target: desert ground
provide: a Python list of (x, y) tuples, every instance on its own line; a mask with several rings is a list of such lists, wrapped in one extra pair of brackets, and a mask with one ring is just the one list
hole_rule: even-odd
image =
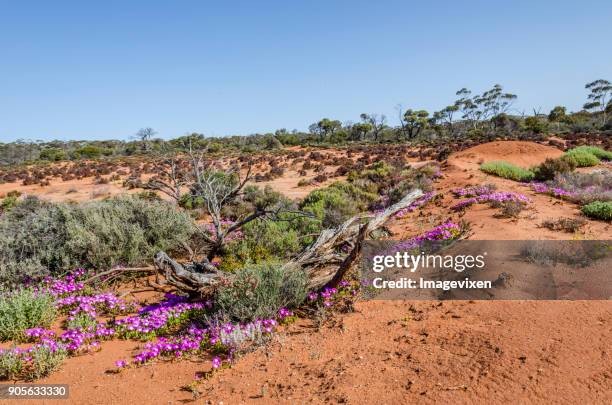
[[(210, 370), (210, 358), (158, 362), (118, 373), (111, 372), (115, 359), (129, 357), (139, 347), (138, 343), (127, 341), (102, 342), (101, 351), (68, 359), (59, 371), (38, 382), (70, 384), (70, 403), (205, 403), (368, 403), (387, 404), (410, 403), (612, 403), (612, 362), (610, 357), (612, 336), (612, 303), (608, 301), (463, 301), (439, 302), (380, 301), (357, 301), (353, 312), (337, 314), (322, 325), (306, 318), (283, 328), (271, 343), (239, 358), (232, 366), (201, 382), (198, 396), (186, 387)], [(409, 238), (446, 220), (463, 220), (471, 224), (471, 239), (495, 240), (612, 239), (610, 223), (589, 220), (578, 235), (549, 230), (539, 225), (545, 219), (580, 217), (576, 204), (533, 192), (527, 185), (485, 174), (477, 168), (484, 161), (500, 159), (526, 167), (560, 156), (562, 151), (550, 145), (518, 141), (496, 141), (453, 153), (441, 167), (441, 175), (434, 185), (435, 191), (443, 196), (433, 203), (400, 218), (394, 218), (387, 225), (394, 239)], [(453, 188), (495, 183), (499, 190), (520, 192), (531, 198), (528, 208), (516, 219), (498, 218), (493, 208), (480, 204), (462, 213), (450, 211)], [(56, 201), (81, 201), (126, 192), (120, 181), (99, 185), (91, 177), (79, 180), (53, 181), (47, 186), (7, 183), (0, 185), (0, 194), (16, 190)], [(297, 187), (300, 177), (296, 168), (290, 165), (281, 178), (261, 182), (293, 198), (302, 197), (314, 188), (330, 183), (334, 178), (306, 187)], [(419, 158), (408, 158), (415, 165), (425, 164)], [(156, 298), (145, 294), (134, 298)], [(305, 178), (313, 178), (316, 173), (310, 172)]]

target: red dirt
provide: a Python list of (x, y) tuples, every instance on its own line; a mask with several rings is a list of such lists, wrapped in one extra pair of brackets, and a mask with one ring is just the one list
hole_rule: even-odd
[[(198, 387), (202, 395), (197, 403), (330, 403), (517, 403), (610, 403), (612, 399), (612, 371), (609, 342), (612, 337), (612, 305), (610, 301), (542, 302), (437, 302), (374, 301), (358, 303), (355, 313), (341, 316), (334, 325), (317, 330), (307, 321), (286, 328), (272, 344), (238, 360), (231, 369), (223, 370)], [(127, 357), (136, 343), (116, 341), (103, 344), (101, 352), (68, 360), (61, 370), (40, 383), (71, 383), (71, 403), (107, 404), (112, 403), (176, 403), (192, 400), (192, 393), (180, 389), (193, 380), (195, 373), (208, 371), (209, 360), (158, 363), (116, 374), (106, 373), (116, 359)]]
[(482, 144), (452, 155), (448, 160), (450, 164), (452, 164), (462, 169), (478, 167), (482, 163), (495, 160), (503, 160), (525, 168), (541, 163), (547, 158), (558, 158), (564, 153), (556, 148), (531, 142), (519, 141), (497, 141), (489, 143)]
[[(391, 403), (569, 403), (612, 404), (612, 301), (543, 301), (445, 302), (371, 301), (357, 303), (355, 313), (340, 315), (319, 330), (306, 319), (284, 329), (271, 344), (238, 360), (230, 369), (222, 370), (197, 387), (202, 393), (195, 403)], [(480, 162), (501, 159), (526, 167), (562, 153), (557, 149), (533, 143), (507, 141), (481, 145), (452, 155), (435, 187), (443, 198), (401, 219), (393, 219), (388, 224), (394, 239), (412, 237), (448, 219), (469, 221), (473, 239), (612, 239), (611, 224), (591, 220), (577, 235), (550, 231), (539, 226), (544, 219), (580, 216), (577, 205), (532, 192), (524, 185), (484, 174), (477, 169)], [(104, 343), (99, 353), (68, 359), (60, 371), (45, 379), (40, 383), (67, 383), (71, 385), (71, 403), (179, 403), (193, 400), (193, 394), (180, 388), (194, 380), (194, 374), (210, 370), (210, 359), (158, 363), (116, 374), (106, 373), (117, 359), (127, 359), (139, 343), (113, 341)], [(482, 204), (470, 207), (465, 214), (452, 213), (449, 209), (455, 199), (449, 194), (452, 188), (494, 182), (500, 191), (516, 191), (526, 195), (533, 201), (516, 221), (494, 217), (496, 210)]]

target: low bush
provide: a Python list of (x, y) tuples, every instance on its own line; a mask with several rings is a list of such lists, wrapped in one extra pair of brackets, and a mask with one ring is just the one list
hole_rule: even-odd
[(0, 348), (0, 379), (9, 380), (15, 380), (21, 377), (24, 368), (24, 364), (21, 356), (12, 349), (5, 350)]
[[(378, 195), (365, 191), (353, 184), (345, 182), (334, 182), (330, 186), (312, 191), (301, 203), (300, 208), (305, 212), (313, 214), (315, 218), (314, 221), (318, 223), (320, 229), (331, 228), (339, 225), (350, 217), (360, 212), (366, 211), (369, 205), (378, 199)], [(312, 231), (316, 231), (316, 226)]]
[(555, 231), (562, 231), (570, 233), (574, 233), (580, 230), (586, 223), (585, 219), (577, 218), (561, 218), (554, 220), (546, 220), (542, 223), (542, 227)]
[(569, 154), (580, 153), (588, 153), (597, 157), (602, 160), (612, 160), (612, 152), (603, 149), (598, 147), (593, 146), (589, 146), (583, 145), (585, 146), (581, 146), (571, 149), (565, 153)]
[(532, 170), (534, 173), (534, 177), (536, 180), (543, 181), (550, 180), (554, 179), (557, 174), (562, 173), (566, 173), (575, 170), (576, 166), (576, 161), (570, 158), (562, 158), (554, 159), (548, 158), (541, 164)]
[(588, 152), (580, 150), (569, 150), (565, 156), (574, 161), (577, 167), (588, 167), (595, 166), (600, 163), (600, 159), (596, 156)]
[(247, 224), (242, 228), (242, 238), (229, 244), (224, 255), (221, 260), (220, 268), (225, 271), (232, 272), (244, 267), (245, 263), (256, 264), (268, 261), (274, 259), (287, 259), (301, 249), (300, 235), (293, 222), (297, 217), (292, 214), (283, 214), (279, 221), (258, 219)]
[(263, 319), (275, 317), (281, 307), (295, 307), (304, 301), (308, 292), (307, 285), (308, 278), (302, 270), (286, 270), (279, 264), (268, 263), (255, 266), (249, 266), (238, 271), (231, 285), (222, 288), (217, 292), (216, 301), (219, 311), (230, 319), (242, 322), (246, 322), (256, 319)]
[(35, 346), (30, 354), (32, 359), (31, 363), (31, 367), (26, 373), (25, 378), (29, 380), (36, 380), (45, 377), (49, 375), (60, 367), (68, 355), (66, 350), (62, 348), (52, 348), (42, 345), (40, 346)]
[(551, 187), (556, 188), (570, 193), (569, 199), (581, 205), (590, 203), (596, 201), (612, 201), (612, 172), (608, 170), (599, 170), (589, 173), (583, 173), (575, 172), (559, 174), (551, 181), (546, 183)]
[(501, 202), (499, 207), (500, 209), (500, 216), (506, 218), (517, 218), (521, 212), (525, 209), (525, 203), (515, 200), (507, 200), (502, 202)]
[(158, 250), (174, 250), (181, 247), (196, 231), (195, 223), (187, 215), (166, 202), (148, 201), (132, 197), (123, 197), (80, 204), (56, 204), (28, 197), (0, 217), (0, 284), (17, 285), (25, 278), (56, 274), (78, 267), (105, 269), (117, 265), (139, 265), (152, 258)]
[(486, 162), (481, 165), (480, 168), (483, 172), (505, 178), (517, 181), (529, 181), (534, 178), (534, 174), (532, 171), (519, 167), (508, 162), (502, 161), (489, 161), (491, 162)]
[(612, 221), (612, 202), (608, 201), (605, 202), (601, 201), (594, 201), (582, 207), (582, 212), (587, 216), (591, 218), (607, 221)]
[(37, 292), (32, 289), (21, 289), (13, 292), (4, 293), (0, 298), (0, 341), (13, 340), (21, 340), (25, 338), (25, 334), (26, 329), (37, 327), (48, 327), (56, 316), (56, 311), (53, 298), (49, 293)]

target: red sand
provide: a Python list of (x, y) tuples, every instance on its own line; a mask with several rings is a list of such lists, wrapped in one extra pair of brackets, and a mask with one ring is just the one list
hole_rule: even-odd
[[(340, 315), (319, 331), (305, 319), (283, 330), (272, 344), (239, 359), (231, 369), (223, 370), (199, 386), (201, 394), (196, 403), (372, 403), (561, 403), (612, 404), (612, 305), (611, 301), (467, 302), (440, 302), (372, 301), (357, 303), (355, 313)], [(472, 224), (472, 239), (612, 239), (611, 225), (590, 220), (582, 232), (576, 235), (550, 231), (539, 226), (543, 219), (580, 216), (576, 205), (533, 192), (518, 183), (483, 174), (477, 166), (484, 161), (501, 159), (526, 167), (562, 153), (557, 149), (533, 143), (512, 141), (485, 144), (451, 155), (436, 188), (444, 198), (404, 218), (390, 220), (389, 227), (396, 239), (413, 236), (448, 219), (464, 219)], [(118, 403), (184, 403), (193, 400), (193, 394), (180, 388), (193, 381), (195, 373), (210, 370), (209, 359), (159, 363), (115, 374), (106, 373), (117, 359), (128, 358), (139, 343), (114, 341), (103, 343), (100, 353), (68, 359), (61, 370), (40, 383), (66, 383), (71, 385), (71, 403), (111, 404)], [(499, 190), (521, 192), (533, 200), (517, 220), (494, 218), (496, 210), (483, 205), (472, 206), (463, 216), (450, 212), (450, 189), (489, 182), (497, 184)], [(278, 184), (291, 183), (283, 178)]]

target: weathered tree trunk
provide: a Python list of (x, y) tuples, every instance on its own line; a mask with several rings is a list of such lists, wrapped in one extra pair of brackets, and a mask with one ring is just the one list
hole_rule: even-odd
[[(388, 208), (383, 212), (372, 217), (367, 215), (359, 215), (349, 219), (336, 228), (323, 230), (315, 242), (296, 257), (284, 265), (287, 270), (300, 269), (306, 272), (310, 280), (309, 285), (310, 289), (318, 289), (328, 286), (334, 286), (339, 283), (359, 255), (363, 241), (375, 230), (381, 227), (394, 214), (407, 207), (423, 194), (421, 190), (417, 189), (408, 194), (399, 202)], [(155, 255), (154, 261), (157, 268), (165, 277), (166, 283), (190, 294), (202, 294), (213, 289), (220, 283), (231, 278), (230, 274), (222, 272), (207, 262), (182, 265), (172, 259), (165, 252), (160, 252)]]

